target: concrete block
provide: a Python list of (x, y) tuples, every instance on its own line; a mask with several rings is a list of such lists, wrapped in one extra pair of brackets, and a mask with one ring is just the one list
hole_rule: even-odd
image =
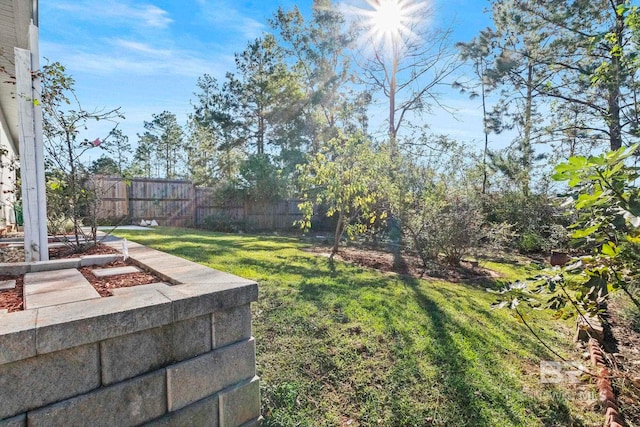
[(39, 272), (66, 269), (79, 268), (81, 262), (80, 258), (67, 258), (69, 259), (64, 259), (44, 261), (39, 261), (30, 263), (30, 272)]
[(15, 276), (24, 274), (30, 271), (30, 263), (24, 262), (19, 262), (17, 263), (0, 263), (0, 275), (15, 275)]
[(37, 332), (36, 348), (38, 353), (46, 353), (83, 344), (96, 342), (123, 335), (168, 324), (172, 321), (171, 301), (158, 292), (146, 292), (137, 294), (110, 297), (72, 303), (57, 306), (38, 309), (38, 315), (36, 323)]
[(99, 278), (108, 277), (125, 274), (138, 273), (142, 271), (139, 268), (134, 266), (125, 266), (121, 267), (111, 267), (91, 270), (93, 275)]
[(209, 427), (219, 427), (219, 417), (218, 413), (219, 409), (218, 400), (218, 396), (216, 395), (192, 404), (180, 410), (174, 412), (170, 412), (161, 418), (144, 425), (148, 427), (182, 427), (186, 426)]
[(129, 426), (138, 425), (160, 417), (166, 412), (166, 394), (165, 371), (161, 370), (150, 374), (108, 387), (27, 413), (29, 427), (46, 426), (89, 426), (96, 427)]
[(181, 319), (203, 314), (209, 313), (247, 304), (258, 299), (258, 285), (252, 282), (248, 284), (235, 282), (236, 283), (214, 283), (205, 284), (186, 284), (173, 286), (172, 289), (180, 292), (185, 295), (178, 299), (173, 299), (174, 318)]
[(61, 270), (27, 273), (24, 278), (25, 294), (30, 295), (36, 293), (53, 292), (61, 287), (68, 288), (79, 287), (89, 283), (77, 269), (59, 269)]
[(171, 325), (171, 330), (170, 335), (172, 340), (173, 358), (176, 362), (192, 358), (210, 351), (212, 348), (212, 343), (210, 331), (210, 315), (206, 315), (176, 322)]
[(252, 281), (235, 276), (231, 274), (212, 269), (194, 262), (145, 247), (130, 250), (130, 255), (135, 259), (137, 263), (159, 275), (162, 279), (175, 284), (196, 283), (201, 283), (208, 284), (214, 282), (231, 282), (245, 284), (253, 283)]
[(53, 292), (25, 295), (24, 300), (25, 309), (34, 309), (65, 304), (73, 302), (82, 301), (101, 298), (97, 291), (90, 284), (89, 286), (76, 288), (63, 289)]
[(101, 298), (98, 293), (77, 269), (63, 269), (59, 270), (31, 273), (27, 273), (24, 277), (24, 299), (25, 309), (32, 309), (92, 299)]
[(100, 386), (100, 374), (98, 348), (98, 344), (92, 344), (22, 360), (0, 366), (0, 419), (9, 417), (81, 394), (94, 389)]
[(0, 314), (0, 365), (11, 362), (31, 357), (36, 355), (36, 326), (37, 310), (27, 310), (10, 313)]
[(0, 290), (2, 290), (15, 289), (16, 285), (16, 280), (14, 279), (12, 280), (8, 280), (0, 281)]
[(226, 390), (220, 393), (220, 427), (239, 427), (246, 423), (253, 421), (257, 421), (260, 416), (260, 400), (259, 377), (254, 377), (250, 382), (232, 387), (230, 390)]
[(252, 336), (251, 325), (251, 311), (249, 303), (241, 306), (235, 307), (228, 309), (214, 312), (212, 315), (212, 325), (213, 347), (218, 348), (239, 341), (248, 339)]
[(242, 381), (253, 378), (255, 374), (255, 341), (253, 339), (221, 348), (187, 361), (167, 367), (167, 382), (168, 406), (170, 411), (175, 411), (199, 400), (216, 393), (230, 386)]
[(98, 265), (103, 265), (123, 259), (121, 254), (97, 254), (95, 255), (84, 255), (80, 257), (81, 261), (81, 267), (87, 266)]
[(26, 414), (20, 414), (20, 415), (10, 418), (2, 420), (0, 420), (0, 427), (26, 427)]
[(195, 318), (110, 339), (100, 343), (102, 370), (102, 385), (108, 385), (187, 359), (200, 355), (211, 350), (210, 320), (206, 315)]

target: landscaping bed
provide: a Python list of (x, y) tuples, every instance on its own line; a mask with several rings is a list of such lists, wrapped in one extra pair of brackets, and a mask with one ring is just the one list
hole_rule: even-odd
[[(92, 271), (97, 268), (110, 268), (130, 266), (137, 266), (129, 259), (114, 261), (99, 267), (94, 266), (82, 267), (78, 269), (87, 280), (102, 297), (113, 296), (112, 289), (136, 286), (153, 283), (162, 282), (162, 279), (153, 273), (144, 271), (100, 278), (95, 276)], [(4, 275), (0, 277), (0, 281), (9, 280), (16, 280), (16, 287), (11, 289), (0, 290), (0, 310), (7, 310), (11, 312), (24, 310), (23, 291), (24, 275), (11, 276)], [(95, 255), (118, 254), (117, 250), (107, 245), (99, 244), (88, 248), (80, 254), (67, 247), (53, 248), (49, 250), (50, 259), (65, 259), (77, 257), (81, 255)], [(23, 248), (0, 248), (0, 253), (5, 262), (24, 262), (24, 252)]]

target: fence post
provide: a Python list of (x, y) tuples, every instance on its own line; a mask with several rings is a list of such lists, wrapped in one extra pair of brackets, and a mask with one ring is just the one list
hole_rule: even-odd
[(127, 215), (130, 223), (134, 224), (133, 223), (134, 218), (133, 217), (133, 187), (134, 179), (131, 179), (126, 187), (127, 207)]
[(190, 206), (192, 222), (191, 226), (196, 228), (197, 222), (197, 203), (198, 205), (197, 196), (197, 192), (196, 188), (195, 183), (191, 182), (190, 193), (190, 201), (189, 206)]

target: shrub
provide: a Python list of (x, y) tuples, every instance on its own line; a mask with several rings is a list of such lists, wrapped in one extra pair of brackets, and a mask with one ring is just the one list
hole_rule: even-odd
[(556, 249), (565, 249), (568, 244), (568, 232), (566, 227), (571, 223), (570, 218), (564, 215), (554, 199), (544, 194), (539, 194), (526, 196), (520, 192), (512, 191), (489, 194), (483, 200), (483, 209), (486, 220), (491, 224), (510, 224), (516, 237), (510, 242), (506, 242), (511, 249), (516, 249), (523, 253), (547, 252)]
[(518, 241), (518, 250), (522, 253), (526, 254), (542, 252), (545, 245), (545, 239), (537, 233), (533, 231), (525, 231), (520, 237)]
[(421, 216), (413, 218), (412, 224), (405, 224), (405, 228), (409, 230), (413, 243), (413, 247), (418, 253), (425, 265), (430, 262), (437, 261), (441, 255), (445, 262), (450, 265), (457, 266), (465, 255), (479, 247), (483, 234), (482, 225), (483, 219), (480, 211), (474, 202), (468, 198), (457, 196), (445, 196), (443, 200), (427, 202)]

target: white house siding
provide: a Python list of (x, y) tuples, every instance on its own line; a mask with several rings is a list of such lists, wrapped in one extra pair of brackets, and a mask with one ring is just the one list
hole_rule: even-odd
[(6, 155), (0, 156), (0, 224), (15, 224), (14, 204), (16, 199), (15, 195), (16, 185), (16, 179), (17, 155), (14, 144), (12, 142), (2, 110), (0, 108), (0, 146), (3, 150), (7, 150)]

